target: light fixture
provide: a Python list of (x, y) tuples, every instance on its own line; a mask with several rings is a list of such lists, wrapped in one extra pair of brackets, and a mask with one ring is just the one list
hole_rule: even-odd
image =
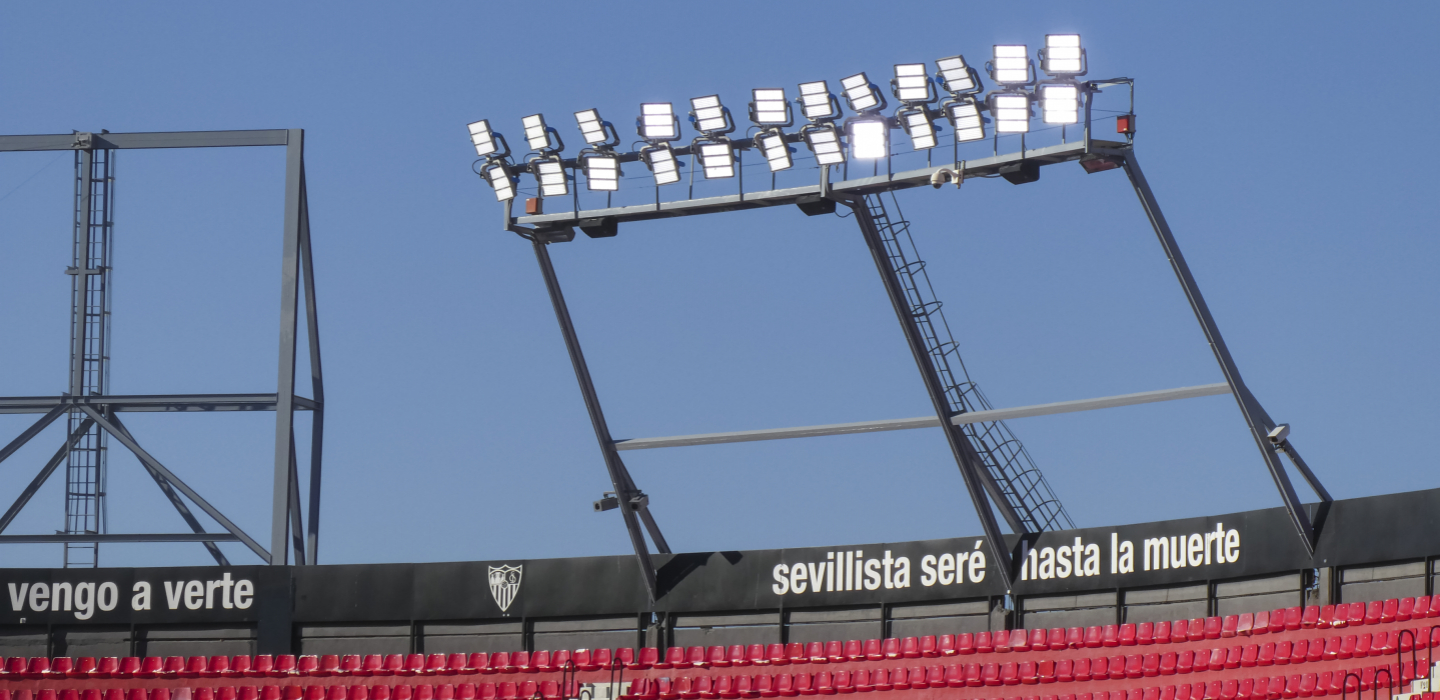
[(992, 79), (1001, 84), (1009, 86), (1022, 85), (1032, 82), (1032, 68), (1028, 54), (1028, 48), (1024, 45), (994, 45), (992, 62), (988, 65)]
[(932, 102), (935, 98), (933, 91), (933, 84), (926, 74), (926, 66), (922, 64), (895, 64), (894, 69), (894, 77), (891, 82), (892, 92), (896, 99), (906, 104), (916, 104)]
[(1025, 93), (992, 93), (989, 97), (990, 110), (995, 119), (996, 133), (1023, 133), (1028, 131), (1030, 115), (1030, 96)]
[(788, 169), (794, 165), (791, 156), (791, 151), (782, 132), (777, 128), (772, 130), (761, 133), (755, 137), (755, 144), (766, 159), (772, 172), (776, 172)]
[(883, 95), (871, 84), (864, 72), (842, 79), (842, 87), (847, 101), (853, 111), (863, 113), (882, 110), (886, 105)]
[(673, 184), (680, 181), (679, 163), (671, 147), (667, 143), (647, 148), (641, 151), (641, 159), (652, 172), (657, 185)]
[(902, 110), (896, 115), (902, 128), (911, 139), (914, 150), (925, 150), (933, 148), (937, 145), (936, 129), (926, 109), (922, 106)]
[(731, 132), (735, 129), (728, 110), (722, 105), (718, 95), (691, 98), (692, 111), (690, 113), (690, 119), (696, 130), (709, 136), (714, 136)]
[(793, 122), (790, 106), (783, 88), (757, 88), (752, 91), (752, 101), (750, 105), (750, 120), (756, 124), (763, 126), (790, 126)]
[(966, 62), (962, 54), (940, 59), (935, 62), (938, 69), (937, 76), (940, 80), (943, 88), (948, 92), (955, 95), (968, 94), (978, 92), (981, 88), (975, 72)]
[(588, 145), (604, 148), (612, 148), (619, 144), (619, 138), (611, 124), (602, 120), (595, 108), (575, 112), (575, 117), (583, 138)]
[(516, 194), (513, 181), (510, 175), (508, 167), (501, 161), (495, 160), (484, 166), (481, 172), (483, 177), (490, 185), (495, 193), (497, 201), (505, 201), (512, 200)]
[(947, 101), (942, 106), (956, 133), (956, 141), (965, 142), (983, 139), (985, 135), (983, 118), (975, 98), (971, 96)]
[(543, 152), (557, 152), (563, 150), (563, 143), (554, 129), (549, 127), (541, 114), (534, 114), (523, 118), (522, 123), (524, 127), (527, 143), (532, 150)]
[(806, 119), (812, 122), (832, 121), (840, 116), (839, 101), (830, 93), (826, 80), (799, 84), (800, 96), (798, 100), (802, 107), (802, 112)]
[(1087, 63), (1084, 51), (1080, 43), (1080, 36), (1073, 34), (1052, 34), (1046, 36), (1046, 46), (1040, 53), (1042, 71), (1048, 74), (1062, 76), (1075, 76), (1084, 75), (1087, 71)]
[(561, 158), (557, 153), (549, 156), (533, 158), (530, 162), (530, 169), (539, 184), (541, 197), (560, 196), (568, 195), (568, 177)]
[(1046, 124), (1076, 124), (1079, 120), (1078, 116), (1080, 97), (1080, 91), (1078, 86), (1071, 84), (1061, 84), (1057, 85), (1040, 85), (1040, 99), (1043, 119)]
[(706, 179), (716, 179), (733, 177), (735, 173), (735, 157), (730, 141), (723, 139), (713, 141), (697, 140), (692, 146), (692, 153), (697, 153)]
[(888, 155), (888, 126), (884, 117), (878, 118), (855, 119), (848, 121), (849, 141), (853, 157), (857, 159), (874, 159), (883, 158)]
[(470, 136), (478, 157), (503, 157), (508, 155), (508, 148), (503, 138), (498, 134), (493, 133), (487, 120), (481, 120), (468, 124)]
[(642, 103), (641, 108), (641, 115), (637, 120), (637, 132), (644, 139), (652, 143), (672, 141), (680, 137), (679, 133), (678, 122), (674, 114), (673, 106), (669, 103)]
[(621, 174), (619, 157), (611, 154), (591, 154), (583, 157), (582, 162), (587, 182), (587, 189), (594, 191), (613, 191), (618, 190), (619, 179)]
[(845, 155), (838, 128), (834, 124), (824, 124), (807, 126), (800, 131), (819, 165), (830, 165), (844, 163)]

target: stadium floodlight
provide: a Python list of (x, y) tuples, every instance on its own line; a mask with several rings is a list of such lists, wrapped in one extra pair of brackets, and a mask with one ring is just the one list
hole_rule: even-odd
[(888, 135), (889, 127), (884, 117), (874, 118), (853, 119), (848, 122), (849, 140), (853, 158), (865, 160), (883, 158), (888, 155)]
[(969, 66), (962, 55), (951, 56), (936, 61), (938, 71), (936, 75), (940, 80), (942, 86), (945, 90), (953, 95), (973, 94), (981, 89), (979, 81), (974, 69)]
[(883, 96), (870, 81), (864, 72), (844, 78), (841, 82), (845, 97), (852, 110), (858, 113), (865, 113), (878, 111), (884, 109), (887, 104)]
[(503, 158), (509, 154), (508, 145), (500, 134), (492, 132), (488, 120), (480, 120), (467, 125), (477, 156), (489, 158)]
[(569, 193), (568, 178), (561, 157), (557, 153), (547, 156), (534, 158), (530, 162), (530, 170), (540, 185), (540, 193), (542, 197), (563, 196)]
[(1040, 52), (1042, 71), (1053, 76), (1075, 76), (1084, 75), (1088, 69), (1085, 53), (1081, 45), (1079, 35), (1069, 34), (1054, 34), (1046, 36), (1046, 45)]
[(766, 159), (772, 172), (776, 172), (793, 167), (793, 160), (791, 156), (791, 151), (782, 132), (777, 128), (758, 134), (755, 138), (755, 144)]
[(516, 193), (513, 181), (510, 174), (508, 166), (501, 160), (492, 160), (484, 166), (481, 172), (483, 177), (490, 185), (495, 193), (497, 201), (503, 202), (514, 199)]
[(523, 117), (522, 121), (528, 146), (533, 150), (543, 152), (557, 152), (563, 150), (564, 146), (555, 129), (548, 127), (541, 113)]
[(619, 157), (612, 154), (589, 154), (582, 158), (583, 167), (587, 182), (587, 189), (594, 191), (613, 191), (618, 190), (619, 179), (621, 174)]
[(995, 119), (996, 133), (1023, 133), (1028, 132), (1030, 113), (1030, 95), (1023, 92), (1017, 93), (992, 93), (989, 97), (989, 104), (990, 110)]
[(607, 150), (619, 145), (619, 138), (614, 129), (613, 125), (601, 119), (596, 109), (589, 109), (575, 112), (575, 117), (583, 138), (588, 145)]
[(681, 175), (679, 169), (680, 164), (675, 155), (672, 148), (667, 144), (660, 144), (642, 150), (640, 155), (642, 160), (652, 172), (657, 185), (672, 184), (681, 181)]
[(896, 115), (902, 128), (911, 139), (914, 150), (927, 150), (933, 148), (937, 145), (937, 138), (936, 129), (927, 110), (923, 107), (917, 107), (902, 110)]
[(831, 124), (824, 124), (807, 126), (800, 131), (809, 148), (815, 156), (818, 164), (826, 166), (843, 163), (846, 159), (838, 128)]
[(637, 131), (640, 137), (649, 142), (654, 143), (673, 141), (680, 138), (678, 120), (675, 116), (672, 103), (641, 103), (641, 115), (637, 120)]
[(1024, 45), (994, 45), (992, 61), (986, 65), (993, 80), (1001, 85), (1010, 86), (1026, 85), (1033, 82), (1033, 67), (1028, 56), (1028, 48)]
[(712, 141), (698, 140), (692, 145), (692, 152), (698, 154), (705, 179), (716, 179), (733, 177), (735, 173), (735, 155), (731, 144), (728, 140), (722, 139)]
[(778, 127), (789, 126), (793, 124), (791, 109), (783, 88), (757, 88), (752, 91), (752, 101), (749, 106), (750, 116), (751, 121), (764, 127)]
[(907, 105), (919, 104), (933, 102), (935, 98), (932, 80), (927, 76), (925, 64), (895, 64), (894, 69), (894, 77), (891, 82), (892, 92), (896, 99)]
[(985, 138), (984, 121), (975, 98), (971, 96), (947, 101), (942, 106), (956, 133), (956, 141), (965, 142), (979, 140)]
[(840, 109), (838, 101), (829, 90), (827, 81), (818, 81), (799, 84), (800, 96), (797, 100), (802, 108), (802, 114), (813, 123), (818, 123), (832, 121), (840, 117)]
[(1080, 88), (1075, 84), (1040, 85), (1040, 96), (1041, 108), (1044, 122), (1048, 124), (1074, 124), (1079, 122), (1078, 114), (1080, 99)]
[(689, 117), (696, 130), (708, 136), (716, 136), (732, 132), (735, 128), (728, 109), (723, 106), (718, 95), (691, 98), (692, 110)]

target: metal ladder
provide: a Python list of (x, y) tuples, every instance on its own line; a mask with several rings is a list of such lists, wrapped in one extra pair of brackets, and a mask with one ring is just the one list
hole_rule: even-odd
[[(866, 206), (883, 241), (886, 255), (903, 288), (909, 309), (924, 338), (930, 361), (940, 378), (951, 410), (956, 414), (991, 409), (990, 403), (968, 374), (929, 278), (894, 194), (889, 193), (897, 216), (892, 222), (881, 194), (864, 195)], [(965, 424), (962, 429), (1001, 491), (1003, 496), (1031, 532), (1074, 528), (1074, 524), (1021, 442), (1003, 421)]]

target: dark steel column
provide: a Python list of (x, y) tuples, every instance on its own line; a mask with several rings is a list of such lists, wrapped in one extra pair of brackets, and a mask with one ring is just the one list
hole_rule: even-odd
[[(1308, 553), (1313, 555), (1316, 535), (1311, 522), (1277, 454), (1277, 447), (1270, 443), (1268, 433), (1277, 426), (1246, 386), (1170, 229), (1132, 151), (1127, 151), (1123, 157), (1124, 168), (1132, 184), (1210, 345), (1279, 492), (1289, 515)], [(1328, 493), (1305, 465), (1300, 471), (1325, 502), (1331, 501)]]
[(311, 413), (312, 427), (309, 484), (308, 527), (306, 544), (307, 564), (313, 565), (318, 563), (318, 535), (320, 527), (324, 409), (324, 392), (316, 293), (308, 207), (308, 194), (302, 162), (301, 193), (300, 250), (303, 275), (308, 347), (310, 356), (312, 399), (315, 405)]
[[(640, 525), (637, 510), (644, 510), (647, 526), (654, 522), (649, 516), (647, 504), (637, 504), (632, 500), (644, 497), (635, 486), (615, 447), (597, 395), (547, 249), (547, 244), (536, 240), (534, 249), (591, 422), (619, 503), (619, 507), (652, 602), (657, 598), (656, 573)], [(668, 546), (661, 547), (664, 538), (656, 537), (657, 547), (668, 550)], [(658, 534), (658, 527), (651, 531)]]
[(280, 287), (281, 292), (275, 441), (272, 504), (270, 565), (285, 565), (287, 561), (291, 474), (291, 456), (294, 450), (293, 416), (296, 352), (298, 271), (303, 188), (303, 130), (293, 129), (288, 132), (281, 278)]
[(961, 474), (1007, 590), (1012, 587), (1013, 573), (1010, 551), (985, 494), (985, 483), (981, 475), (985, 467), (961, 427), (949, 422), (953, 415), (942, 383), (930, 360), (924, 339), (910, 311), (900, 282), (890, 264), (881, 238), (863, 196), (842, 196), (839, 200), (852, 210), (874, 261), (912, 353)]

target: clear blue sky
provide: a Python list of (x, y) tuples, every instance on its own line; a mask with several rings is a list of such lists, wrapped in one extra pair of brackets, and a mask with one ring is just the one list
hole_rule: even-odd
[[(593, 514), (589, 503), (610, 488), (528, 243), (499, 230), (499, 205), (473, 174), (465, 123), (486, 117), (518, 143), (522, 115), (544, 111), (577, 144), (569, 112), (595, 106), (626, 133), (639, 103), (717, 93), (737, 108), (753, 88), (844, 76), (958, 53), (980, 59), (993, 43), (1039, 43), (1047, 32), (1080, 32), (1095, 76), (1137, 79), (1138, 154), (1250, 386), (1338, 498), (1440, 486), (1432, 441), (1440, 409), (1434, 122), (1433, 30), (1440, 13), (1432, 3), (776, 3), (633, 3), (476, 3), (8, 4), (0, 13), (0, 133), (304, 128), (328, 393), (322, 563), (420, 561), (620, 554), (630, 550), (617, 512)], [(807, 218), (790, 208), (624, 226), (616, 239), (580, 239), (552, 250), (615, 436), (636, 437), (918, 416), (931, 409), (859, 234), (848, 219)], [(1020, 188), (996, 179), (900, 195), (972, 374), (999, 407), (1219, 382), (1223, 380), (1124, 175), (1063, 166)], [(274, 392), (283, 155), (279, 149), (119, 155), (113, 382), (114, 393)], [(923, 431), (628, 453), (626, 457), (673, 547), (682, 551), (893, 541), (980, 533), (941, 435)], [(1092, 526), (1278, 506), (1279, 499), (1230, 398), (1210, 398), (1012, 422), (1078, 524)], [(0, 168), (0, 395), (58, 394), (65, 386), (72, 169), (68, 154), (4, 154)], [(259, 539), (268, 542), (272, 415), (131, 415), (130, 428), (151, 451)], [(110, 484), (112, 532), (185, 530), (133, 458), (115, 444)], [(0, 506), (6, 506), (61, 439), (55, 427), (0, 467)], [(103, 565), (208, 563), (198, 544), (104, 548)], [(53, 479), (8, 533), (46, 533), (63, 528), (62, 479)], [(22, 546), (0, 552), (6, 566), (58, 566), (59, 546)], [(0, 415), (0, 440), (19, 433), (31, 418)], [(236, 545), (225, 545), (236, 564), (257, 561)]]

